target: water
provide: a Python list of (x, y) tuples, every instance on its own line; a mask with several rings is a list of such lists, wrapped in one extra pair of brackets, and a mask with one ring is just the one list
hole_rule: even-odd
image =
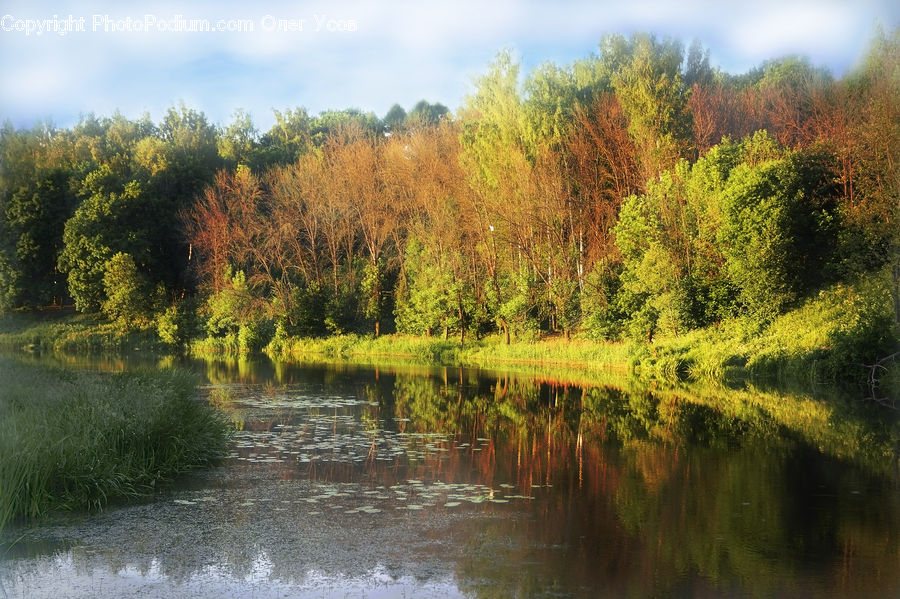
[[(762, 389), (647, 389), (623, 379), (568, 386), (558, 381), (585, 379), (577, 373), (514, 374), (460, 369), (332, 365), (302, 366), (233, 360), (188, 364), (205, 378), (202, 395), (226, 414), (236, 428), (233, 447), (221, 467), (188, 478), (150, 502), (89, 515), (55, 515), (45, 522), (8, 528), (0, 541), (0, 597), (615, 597), (628, 596), (763, 597), (900, 597), (900, 505), (894, 448), (896, 423), (851, 396), (827, 398)], [(113, 369), (130, 368), (130, 361), (69, 359), (71, 367)]]

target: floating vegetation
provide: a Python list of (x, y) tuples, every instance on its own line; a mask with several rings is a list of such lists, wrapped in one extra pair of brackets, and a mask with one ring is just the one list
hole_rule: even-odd
[[(265, 389), (245, 385), (229, 394), (229, 409), (239, 412), (242, 429), (234, 432), (232, 448), (227, 457), (238, 465), (255, 468), (277, 468), (279, 477), (285, 480), (306, 480), (312, 484), (297, 487), (290, 499), (280, 498), (281, 507), (268, 508), (280, 511), (290, 504), (307, 506), (309, 515), (341, 513), (361, 517), (397, 510), (420, 511), (492, 504), (501, 505), (528, 497), (514, 494), (517, 486), (508, 482), (490, 486), (469, 481), (445, 482), (436, 479), (442, 463), (454, 456), (474, 456), (492, 441), (487, 436), (467, 439), (445, 434), (409, 430), (410, 418), (393, 418), (390, 427), (378, 413), (379, 404), (351, 394), (314, 395), (308, 387)], [(215, 501), (206, 492), (205, 497), (189, 496), (175, 500), (180, 505), (193, 505), (201, 501)], [(379, 481), (387, 484), (371, 484), (371, 476), (381, 477), (388, 471), (397, 473)], [(341, 472), (340, 477), (349, 477), (350, 483), (327, 479), (334, 472)], [(250, 499), (245, 499), (238, 507), (261, 505)], [(402, 477), (405, 471), (414, 476)], [(407, 430), (391, 430), (397, 426)]]

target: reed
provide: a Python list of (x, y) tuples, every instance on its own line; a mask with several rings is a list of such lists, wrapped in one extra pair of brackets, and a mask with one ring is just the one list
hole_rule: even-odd
[(189, 470), (209, 464), (225, 453), (230, 429), (222, 416), (196, 395), (196, 380), (184, 370), (166, 370), (111, 374), (70, 372), (23, 364), (4, 358), (0, 363), (0, 430), (0, 526), (16, 518), (33, 518), (55, 509), (71, 510), (102, 507), (112, 501), (132, 500), (152, 494), (160, 485)]

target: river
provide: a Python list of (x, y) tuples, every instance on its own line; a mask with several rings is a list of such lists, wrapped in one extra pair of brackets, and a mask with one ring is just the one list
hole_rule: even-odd
[[(10, 525), (0, 536), (0, 598), (179, 597), (331, 598), (444, 597), (900, 597), (900, 507), (893, 417), (847, 393), (792, 391), (747, 385), (670, 388), (610, 375), (597, 381), (577, 372), (542, 370), (511, 372), (404, 365), (278, 364), (262, 359), (183, 362), (203, 379), (200, 401), (210, 401), (235, 424), (232, 450), (218, 467), (190, 476), (140, 505), (113, 506), (94, 514), (57, 514), (37, 523)], [(64, 358), (48, 356), (33, 359), (74, 368), (117, 370), (142, 365), (169, 365), (171, 358)]]

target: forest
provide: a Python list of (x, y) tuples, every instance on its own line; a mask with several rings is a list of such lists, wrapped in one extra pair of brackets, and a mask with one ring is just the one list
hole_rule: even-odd
[(102, 315), (126, 328), (151, 328), (173, 346), (204, 337), (222, 350), (253, 351), (287, 338), (389, 333), (466, 338), (498, 335), (506, 342), (548, 335), (606, 340), (653, 340), (740, 319), (760, 328), (831, 285), (881, 276), (893, 318), (874, 324), (888, 331), (900, 318), (900, 31), (877, 33), (858, 68), (840, 78), (800, 57), (775, 58), (741, 75), (714, 69), (703, 45), (645, 34), (605, 36), (594, 54), (568, 65), (545, 63), (526, 74), (508, 50), (499, 52), (457, 111), (423, 100), (408, 111), (396, 104), (383, 118), (351, 108), (311, 115), (303, 108), (276, 111), (273, 127), (262, 133), (243, 110), (221, 128), (185, 104), (170, 109), (160, 121), (86, 115), (70, 129), (44, 123), (20, 130), (7, 123), (0, 131), (0, 311), (66, 307)]

